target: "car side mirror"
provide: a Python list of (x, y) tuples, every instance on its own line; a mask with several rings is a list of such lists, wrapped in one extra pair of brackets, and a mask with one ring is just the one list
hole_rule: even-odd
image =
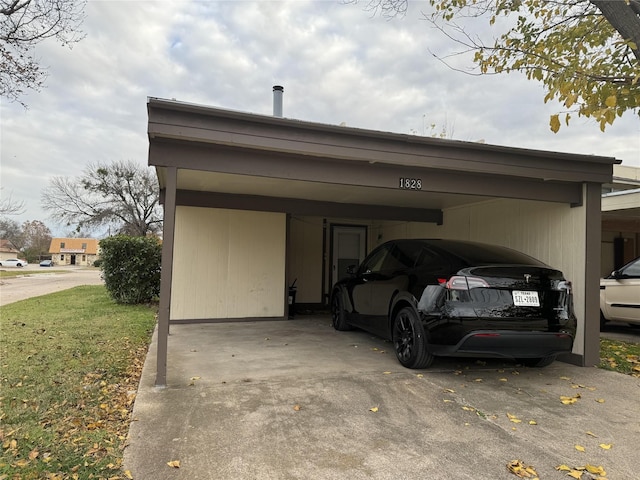
[(620, 279), (624, 277), (624, 275), (621, 271), (617, 270), (615, 270), (610, 274), (611, 278), (618, 279)]

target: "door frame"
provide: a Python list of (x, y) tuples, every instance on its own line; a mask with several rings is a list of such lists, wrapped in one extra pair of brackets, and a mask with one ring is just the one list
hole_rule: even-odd
[(329, 230), (329, 255), (328, 260), (329, 280), (328, 291), (330, 292), (336, 280), (336, 274), (334, 270), (334, 253), (336, 250), (335, 240), (336, 232), (342, 230), (346, 232), (350, 230), (357, 231), (363, 236), (363, 245), (361, 262), (366, 257), (368, 250), (368, 238), (369, 228), (367, 225), (357, 224), (331, 223)]

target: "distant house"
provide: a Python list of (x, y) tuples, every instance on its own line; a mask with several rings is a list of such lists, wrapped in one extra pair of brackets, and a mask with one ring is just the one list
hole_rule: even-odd
[(12, 258), (17, 258), (19, 251), (15, 249), (9, 240), (0, 239), (0, 260), (6, 260)]
[(88, 238), (53, 238), (50, 245), (49, 252), (51, 254), (52, 260), (56, 265), (78, 265), (91, 266), (98, 259), (100, 254), (99, 243), (98, 239)]

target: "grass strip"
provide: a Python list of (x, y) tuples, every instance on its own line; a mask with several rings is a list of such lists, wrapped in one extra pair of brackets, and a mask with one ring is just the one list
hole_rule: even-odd
[(600, 360), (601, 358), (600, 368), (615, 371), (640, 378), (640, 344), (601, 338), (600, 345)]
[(108, 295), (104, 286), (82, 286), (56, 293), (10, 304), (0, 308), (0, 440), (2, 447), (0, 454), (0, 479), (24, 480), (33, 479), (127, 479), (121, 471), (123, 452), (140, 375), (155, 322), (155, 310), (147, 306), (126, 306), (115, 304)]

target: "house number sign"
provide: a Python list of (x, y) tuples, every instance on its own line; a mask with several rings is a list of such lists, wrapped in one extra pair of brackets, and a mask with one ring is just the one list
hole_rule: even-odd
[(399, 177), (399, 188), (409, 190), (422, 190), (422, 179), (416, 178), (411, 178)]

